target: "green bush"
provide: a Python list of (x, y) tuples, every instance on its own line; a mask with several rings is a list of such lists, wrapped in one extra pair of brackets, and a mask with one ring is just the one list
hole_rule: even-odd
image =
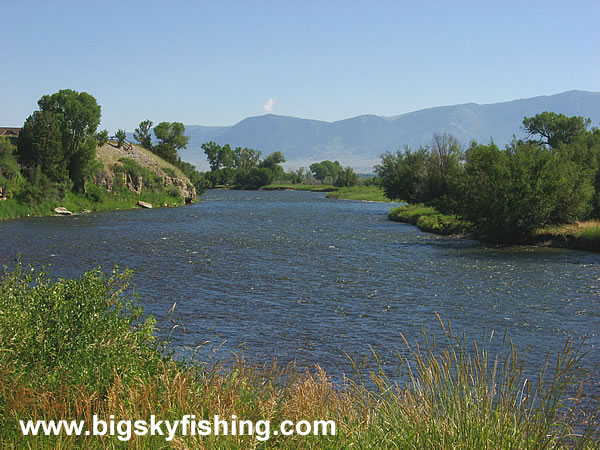
[(52, 385), (67, 381), (71, 386), (85, 385), (101, 392), (111, 384), (116, 374), (127, 380), (147, 376), (149, 372), (155, 371), (160, 358), (153, 335), (155, 322), (152, 318), (142, 319), (143, 309), (135, 304), (135, 295), (126, 295), (131, 272), (114, 270), (108, 277), (99, 269), (85, 273), (80, 279), (54, 280), (43, 272), (35, 273), (33, 269), (23, 267), (19, 264), (14, 272), (6, 273), (0, 281), (0, 367), (17, 369), (25, 382), (34, 386), (41, 382)]

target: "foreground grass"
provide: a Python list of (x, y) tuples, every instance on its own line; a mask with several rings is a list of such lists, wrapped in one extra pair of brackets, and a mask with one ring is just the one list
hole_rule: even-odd
[[(523, 376), (525, 364), (515, 345), (504, 337), (507, 352), (493, 359), (475, 343), (471, 345), (440, 320), (442, 334), (437, 343), (423, 330), (422, 345), (406, 343), (400, 361), (405, 382), (391, 382), (373, 354), (374, 367), (364, 381), (359, 375), (336, 387), (320, 368), (300, 373), (294, 366), (250, 365), (239, 357), (230, 363), (209, 368), (173, 360), (154, 336), (154, 320), (144, 317), (127, 289), (131, 273), (115, 271), (109, 276), (96, 269), (75, 280), (54, 280), (19, 265), (0, 280), (0, 445), (4, 447), (65, 448), (119, 448), (127, 446), (142, 448), (274, 448), (538, 448), (599, 445), (596, 417), (576, 409), (584, 398), (580, 387), (591, 374), (581, 369), (583, 353), (568, 342), (562, 352), (553, 358), (533, 382)], [(131, 442), (123, 442), (116, 436), (51, 436), (23, 437), (17, 420), (91, 420), (94, 413), (104, 419), (148, 419), (152, 413), (162, 420), (177, 420), (189, 413), (200, 419), (235, 416), (245, 420), (270, 420), (272, 431), (284, 420), (336, 420), (336, 436), (274, 436), (263, 442), (252, 436), (178, 436), (168, 443), (163, 436), (133, 436)]]
[(391, 209), (388, 216), (390, 220), (413, 224), (423, 231), (444, 235), (465, 235), (470, 233), (474, 230), (471, 223), (460, 219), (455, 216), (442, 214), (433, 207), (426, 206), (419, 204), (410, 204)]
[(368, 201), (373, 202), (393, 202), (385, 196), (383, 189), (375, 186), (364, 186), (358, 185), (358, 186), (338, 188), (335, 192), (331, 192), (326, 196), (330, 198), (352, 200)]

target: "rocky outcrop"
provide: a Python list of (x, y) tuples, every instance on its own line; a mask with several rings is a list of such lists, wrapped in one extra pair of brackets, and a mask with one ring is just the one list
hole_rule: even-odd
[(61, 206), (54, 209), (54, 212), (58, 214), (59, 215), (69, 216), (72, 215), (72, 212), (67, 210), (66, 208)]
[(97, 172), (94, 178), (94, 184), (98, 186), (106, 189), (111, 193), (113, 189), (113, 172), (107, 169), (104, 170)]
[(165, 176), (163, 179), (163, 184), (166, 186), (172, 185), (176, 187), (180, 190), (181, 194), (184, 199), (186, 203), (192, 203), (196, 198), (196, 192), (195, 187), (191, 184), (182, 179), (177, 177), (173, 177)]
[(145, 209), (152, 209), (152, 204), (143, 201), (139, 201), (137, 202), (138, 206), (139, 206)]

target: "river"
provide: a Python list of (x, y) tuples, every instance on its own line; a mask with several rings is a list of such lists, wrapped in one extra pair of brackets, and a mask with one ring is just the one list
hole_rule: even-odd
[[(427, 234), (410, 225), (387, 221), (390, 204), (331, 200), (321, 193), (277, 191), (266, 192), (210, 191), (196, 204), (180, 208), (104, 212), (72, 217), (32, 218), (0, 222), (0, 263), (14, 268), (17, 253), (25, 264), (46, 265), (53, 275), (72, 278), (100, 265), (108, 271), (115, 264), (135, 270), (134, 283), (146, 312), (155, 315), (163, 337), (169, 335), (178, 354), (188, 355), (186, 348), (201, 346), (195, 356), (204, 362), (228, 358), (235, 352), (252, 361), (296, 361), (301, 366), (321, 365), (336, 379), (352, 370), (347, 356), (368, 355), (372, 346), (390, 365), (395, 351), (405, 348), (400, 332), (411, 342), (419, 338), (421, 323), (428, 333), (442, 334), (435, 312), (473, 340), (493, 331), (501, 342), (505, 329), (521, 350), (528, 349), (528, 363), (536, 369), (548, 352), (561, 348), (569, 336), (578, 342), (586, 335), (589, 364), (600, 361), (600, 254), (550, 248), (486, 246), (476, 241)], [(175, 302), (175, 312), (167, 314)]]

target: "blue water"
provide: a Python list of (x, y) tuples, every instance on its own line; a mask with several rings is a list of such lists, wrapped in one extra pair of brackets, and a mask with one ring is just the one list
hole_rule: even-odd
[[(561, 348), (569, 336), (579, 343), (587, 335), (588, 364), (600, 362), (600, 254), (548, 248), (519, 247), (505, 248), (486, 246), (478, 242), (421, 233), (416, 227), (387, 220), (390, 204), (330, 200), (320, 193), (211, 191), (199, 203), (181, 208), (106, 212), (72, 217), (31, 218), (0, 223), (0, 263), (12, 267), (19, 252), (24, 263), (49, 266), (51, 274), (71, 278), (99, 265), (108, 271), (115, 264), (135, 270), (134, 282), (146, 312), (157, 317), (162, 336), (170, 336), (178, 355), (186, 355), (199, 346), (195, 356), (202, 361), (228, 359), (234, 351), (253, 361), (296, 361), (299, 366), (322, 365), (336, 380), (352, 369), (347, 356), (368, 355), (372, 346), (390, 366), (396, 350), (404, 351), (401, 333), (411, 342), (420, 339), (421, 323), (427, 333), (442, 334), (435, 312), (473, 340), (493, 330), (500, 343), (505, 330), (521, 349), (529, 348), (528, 362), (532, 368), (539, 367), (547, 353)], [(166, 314), (176, 302), (174, 313)]]

